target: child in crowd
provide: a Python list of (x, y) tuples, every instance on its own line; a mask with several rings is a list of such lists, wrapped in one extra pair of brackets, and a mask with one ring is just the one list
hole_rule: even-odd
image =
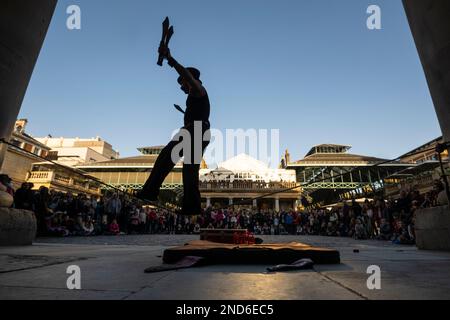
[(109, 230), (110, 234), (114, 235), (118, 235), (120, 232), (119, 226), (116, 219), (113, 219), (113, 220), (109, 226)]

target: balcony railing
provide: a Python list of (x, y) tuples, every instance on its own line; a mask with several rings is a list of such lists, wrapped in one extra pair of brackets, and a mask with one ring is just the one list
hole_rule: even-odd
[(100, 194), (100, 187), (96, 184), (78, 180), (71, 177), (65, 176), (55, 172), (49, 171), (34, 171), (36, 172), (31, 172), (27, 180), (29, 182), (36, 184), (49, 184), (56, 183), (63, 186), (68, 188), (77, 190), (84, 193), (93, 193)]
[[(200, 190), (205, 191), (260, 191), (274, 191), (292, 188), (300, 185), (295, 182), (271, 182), (267, 183), (263, 182), (258, 182), (248, 181), (250, 182), (242, 181), (237, 181), (233, 182), (200, 182), (199, 186)], [(293, 190), (294, 192), (298, 191), (302, 188), (298, 188)]]
[(398, 193), (402, 189), (408, 190), (414, 187), (419, 190), (423, 190), (427, 191), (432, 188), (436, 179), (439, 179), (439, 176), (432, 173), (428, 173), (423, 175), (414, 177), (412, 178), (406, 179), (397, 183), (389, 184), (385, 184), (385, 191), (386, 195), (390, 195)]
[(53, 175), (53, 172), (32, 172), (29, 177), (28, 179), (34, 181), (32, 182), (46, 181), (51, 180)]
[(60, 182), (68, 184), (70, 183), (70, 179), (69, 177), (65, 177), (58, 174), (54, 174), (54, 180)]

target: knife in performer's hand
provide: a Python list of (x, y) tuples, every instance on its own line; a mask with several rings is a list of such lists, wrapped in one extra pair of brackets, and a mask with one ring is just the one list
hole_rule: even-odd
[(185, 112), (179, 105), (175, 104), (174, 103), (174, 107), (179, 111), (184, 114)]

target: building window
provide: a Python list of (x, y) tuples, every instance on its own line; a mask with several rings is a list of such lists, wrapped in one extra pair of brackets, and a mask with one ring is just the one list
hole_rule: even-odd
[(22, 142), (16, 139), (12, 139), (11, 142), (12, 144), (18, 147), (20, 147), (20, 146)]
[(47, 154), (46, 158), (49, 160), (54, 160), (54, 161), (58, 160), (58, 151), (49, 151)]
[(25, 143), (24, 144), (23, 149), (29, 152), (32, 152), (33, 146), (31, 144)]

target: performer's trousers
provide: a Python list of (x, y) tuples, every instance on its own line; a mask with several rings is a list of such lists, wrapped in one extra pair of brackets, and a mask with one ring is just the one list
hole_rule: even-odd
[[(201, 214), (201, 197), (199, 189), (199, 171), (201, 158), (194, 162), (195, 143), (201, 143), (201, 156), (210, 142), (208, 138), (205, 142), (202, 138), (199, 139), (194, 136), (194, 124), (183, 127), (181, 130), (185, 129), (191, 135), (191, 142), (190, 144), (192, 157), (188, 164), (185, 156), (182, 170), (183, 180), (183, 188), (184, 192), (182, 210), (183, 214), (192, 215)], [(174, 148), (181, 143), (182, 137), (179, 141), (171, 141), (163, 148), (156, 161), (150, 175), (145, 184), (141, 192), (142, 197), (152, 200), (158, 196), (160, 188), (164, 180), (174, 167), (176, 163), (180, 160), (183, 155), (183, 148), (179, 152), (173, 152)], [(202, 137), (209, 128), (209, 122), (202, 122), (201, 133)]]

